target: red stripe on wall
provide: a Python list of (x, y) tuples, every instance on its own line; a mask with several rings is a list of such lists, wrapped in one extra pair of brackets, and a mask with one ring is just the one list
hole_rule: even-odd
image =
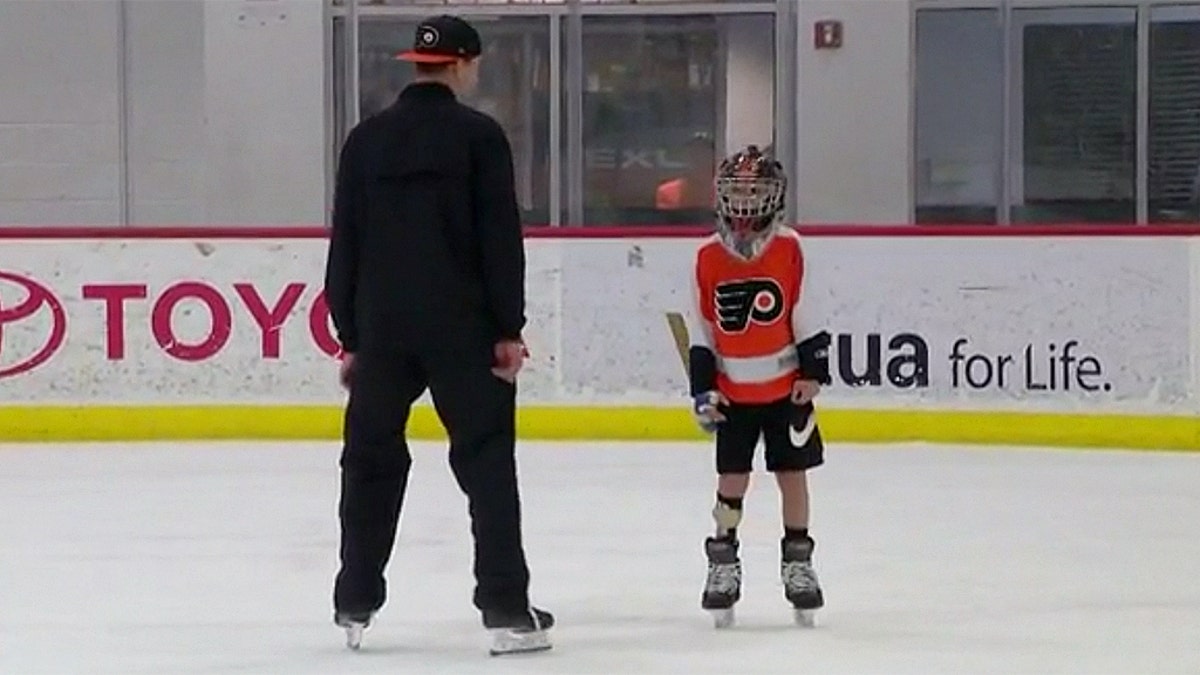
[[(806, 224), (795, 227), (801, 235), (816, 237), (1006, 237), (1027, 238), (1042, 237), (1200, 237), (1200, 223), (1168, 225), (1090, 224), (1029, 225), (872, 225), (850, 224)], [(232, 225), (103, 227), (93, 226), (0, 226), (0, 240), (57, 240), (80, 239), (94, 240), (247, 239), (305, 239), (324, 238), (327, 233), (325, 227), (315, 225), (245, 226)], [(695, 238), (713, 233), (712, 226), (686, 226), (674, 225), (638, 226), (568, 227), (531, 226), (524, 229), (527, 238), (566, 239)]]

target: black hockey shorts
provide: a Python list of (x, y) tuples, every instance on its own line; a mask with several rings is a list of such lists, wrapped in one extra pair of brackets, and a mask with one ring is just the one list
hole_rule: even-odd
[[(787, 399), (765, 404), (734, 404), (721, 408), (727, 419), (719, 425), (716, 434), (716, 466), (718, 474), (743, 474), (752, 472), (754, 457), (760, 438), (764, 441), (766, 466), (768, 472), (803, 471), (823, 465), (823, 444), (814, 416), (804, 416), (804, 410)], [(811, 403), (806, 409), (812, 415)]]

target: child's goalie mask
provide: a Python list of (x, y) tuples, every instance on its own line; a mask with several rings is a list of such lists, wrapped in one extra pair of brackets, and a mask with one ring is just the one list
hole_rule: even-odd
[(716, 177), (716, 206), (718, 234), (728, 249), (748, 260), (755, 258), (765, 246), (783, 213), (787, 182), (782, 164), (762, 153), (758, 147), (752, 145), (722, 161)]

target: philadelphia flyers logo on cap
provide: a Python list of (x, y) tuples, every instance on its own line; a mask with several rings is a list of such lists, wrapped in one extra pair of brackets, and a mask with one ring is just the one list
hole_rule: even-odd
[(414, 41), (411, 49), (396, 55), (397, 59), (416, 63), (437, 64), (452, 63), (460, 59), (473, 58), (481, 54), (481, 46), (478, 34), (468, 23), (459, 18), (446, 15), (431, 18), (418, 23), (413, 35)]
[(423, 26), (419, 29), (418, 40), (419, 45), (424, 48), (430, 48), (436, 46), (440, 40), (440, 35), (436, 28), (429, 26)]

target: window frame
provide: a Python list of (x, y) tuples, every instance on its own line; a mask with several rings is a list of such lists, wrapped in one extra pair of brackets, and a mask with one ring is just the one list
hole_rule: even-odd
[[(1139, 62), (1139, 95), (1145, 103), (1139, 109), (1139, 123), (1144, 125), (1144, 136), (1145, 154), (1139, 156), (1139, 160), (1144, 160), (1144, 165), (1139, 167), (1139, 177), (1143, 182), (1139, 184), (1139, 189), (1144, 189), (1146, 196), (1145, 213), (1139, 212), (1139, 218), (1144, 216), (1146, 224), (1155, 225), (1171, 224), (1176, 221), (1157, 219), (1150, 209), (1150, 182), (1149, 178), (1151, 129), (1150, 109), (1152, 96), (1150, 59), (1153, 45), (1153, 27), (1155, 23), (1166, 23), (1179, 22), (1200, 24), (1200, 2), (1192, 0), (1186, 2), (1179, 0), (1169, 1), (1153, 2), (1140, 17), (1139, 26), (1139, 59), (1145, 53), (1145, 59)], [(1200, 189), (1200, 167), (1197, 168), (1198, 174), (1196, 180), (1197, 188)], [(1200, 193), (1196, 197), (1200, 202)]]
[[(337, 153), (345, 134), (361, 120), (358, 73), (360, 68), (359, 31), (363, 18), (386, 16), (418, 19), (442, 11), (470, 18), (543, 17), (548, 23), (550, 51), (549, 139), (548, 222), (537, 225), (562, 226), (583, 226), (583, 172), (582, 104), (583, 18), (593, 16), (663, 16), (769, 14), (773, 17), (776, 148), (777, 156), (793, 177), (799, 169), (794, 149), (797, 141), (794, 116), (797, 67), (798, 24), (793, 0), (748, 0), (741, 2), (708, 1), (685, 3), (623, 4), (592, 4), (579, 0), (564, 0), (552, 4), (460, 5), (368, 5), (362, 0), (326, 0), (327, 42), (327, 129), (329, 160), (326, 165), (329, 200), (331, 205)], [(331, 45), (338, 39), (336, 23), (344, 25), (342, 60), (337, 64)], [(789, 191), (787, 219), (795, 221), (799, 197), (794, 190)], [(344, 128), (337, 127), (339, 105)], [(334, 71), (340, 73), (340, 80), (335, 80)]]
[[(918, 192), (920, 181), (919, 109), (918, 98), (919, 75), (918, 22), (920, 12), (914, 10), (911, 15), (910, 30), (910, 85), (909, 118), (912, 128), (909, 146), (909, 173), (910, 189), (909, 220), (913, 224), (934, 226), (944, 224), (940, 222), (919, 222), (917, 216), (921, 205)], [(1010, 131), (1010, 100), (1004, 72), (1000, 84), (1001, 116), (999, 123), (999, 165), (993, 168), (996, 182), (994, 200), (995, 216), (991, 225), (1000, 225), (1002, 216), (1007, 210), (1008, 192), (1005, 172), (1008, 168), (1006, 153)], [(1005, 39), (1007, 16), (999, 6), (982, 6), (965, 2), (931, 2), (929, 9), (948, 12), (974, 11), (994, 13), (998, 20), (1000, 55), (1002, 71), (1009, 68), (1010, 49)]]
[(996, 226), (1011, 226), (1014, 189), (1013, 146), (1022, 140), (1014, 134), (1015, 94), (1018, 74), (1014, 72), (1020, 55), (1015, 53), (1015, 16), (1018, 11), (1036, 10), (1040, 11), (1103, 10), (1125, 9), (1134, 11), (1137, 43), (1136, 83), (1135, 166), (1134, 184), (1135, 196), (1135, 224), (1149, 225), (1149, 187), (1150, 27), (1155, 12), (1173, 8), (1200, 8), (1196, 0), (955, 0), (913, 0), (910, 9), (912, 76), (910, 84), (910, 195), (912, 206), (909, 217), (915, 223), (917, 175), (916, 154), (916, 136), (917, 132), (915, 64), (917, 48), (916, 39), (917, 14), (928, 11), (975, 9), (998, 10), (1001, 14), (1002, 43), (1004, 52), (1002, 64), (1002, 93), (1004, 121), (1001, 160), (1002, 185)]

